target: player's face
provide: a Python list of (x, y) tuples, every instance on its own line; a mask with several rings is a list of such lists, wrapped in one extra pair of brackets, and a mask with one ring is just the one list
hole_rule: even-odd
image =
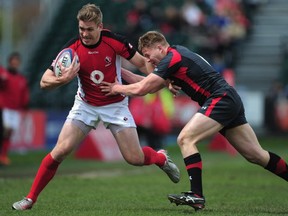
[(157, 66), (162, 59), (166, 56), (166, 51), (162, 48), (164, 47), (158, 46), (154, 46), (156, 47), (144, 47), (142, 50), (143, 56), (147, 58), (148, 62), (149, 62), (155, 66)]
[(89, 22), (85, 22), (80, 20), (79, 23), (79, 34), (82, 41), (85, 45), (93, 45), (97, 43), (99, 41), (100, 37), (101, 31), (103, 28), (103, 27), (102, 23), (97, 25), (96, 23), (91, 21)]

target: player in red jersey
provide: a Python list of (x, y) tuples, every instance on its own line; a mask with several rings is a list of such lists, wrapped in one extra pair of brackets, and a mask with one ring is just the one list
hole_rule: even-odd
[(184, 159), (190, 182), (190, 191), (179, 194), (172, 194), (168, 195), (168, 199), (178, 205), (188, 205), (197, 210), (205, 208), (205, 199), (203, 195), (202, 184), (202, 162), (200, 154), (197, 148), (197, 144), (202, 140), (220, 131), (229, 141), (242, 156), (250, 162), (257, 164), (268, 170), (274, 174), (288, 181), (288, 170), (287, 163), (277, 155), (262, 149), (253, 130), (247, 122), (245, 116), (243, 104), (240, 97), (232, 86), (227, 83), (222, 76), (213, 69), (207, 61), (197, 54), (182, 46), (170, 46), (162, 34), (153, 30), (143, 35), (139, 40), (139, 49), (148, 60), (150, 62), (156, 66), (154, 72), (143, 78), (140, 82), (128, 85), (121, 85), (117, 82), (113, 83), (103, 83), (102, 89), (108, 95), (123, 94), (131, 96), (140, 96), (149, 93), (153, 93), (161, 89), (166, 80), (171, 80), (178, 86), (193, 100), (197, 101), (201, 107), (195, 115), (189, 121), (184, 127), (178, 136), (177, 141)]
[[(146, 74), (153, 68), (142, 55), (141, 56), (124, 37), (113, 33), (108, 30), (103, 29), (102, 18), (102, 13), (99, 7), (92, 4), (87, 4), (79, 11), (77, 16), (79, 27), (79, 37), (72, 40), (68, 43), (66, 47), (71, 47), (77, 52), (80, 64), (76, 62), (76, 58), (74, 58), (72, 63), (67, 69), (60, 65), (62, 76), (56, 77), (53, 71), (55, 61), (50, 68), (45, 71), (40, 82), (41, 89), (52, 89), (68, 83), (77, 76), (78, 82), (78, 89), (73, 106), (69, 113), (58, 138), (56, 145), (53, 149), (43, 160), (39, 168), (29, 193), (24, 199), (14, 203), (11, 208), (18, 210), (23, 210), (30, 209), (36, 201), (40, 193), (53, 177), (59, 165), (78, 145), (86, 136), (91, 129), (95, 129), (100, 121), (103, 121), (104, 125), (110, 129), (116, 140), (120, 150), (125, 160), (132, 165), (139, 166), (155, 164), (161, 168), (174, 183), (178, 183), (180, 176), (179, 170), (168, 156), (165, 150), (156, 151), (149, 147), (145, 147), (141, 148), (133, 118), (128, 108), (128, 97), (121, 95), (107, 96), (100, 90), (99, 86), (103, 81), (112, 82), (116, 79), (121, 80), (121, 57), (128, 60)], [(128, 78), (129, 71), (123, 71), (124, 75), (128, 82), (133, 80)]]
[[(4, 165), (10, 165), (10, 160), (8, 156), (8, 153), (10, 145), (10, 139), (14, 132), (18, 129), (20, 122), (20, 114), (19, 112), (24, 110), (28, 107), (30, 94), (28, 83), (26, 77), (21, 74), (19, 70), (21, 63), (21, 57), (18, 52), (14, 52), (9, 55), (8, 60), (8, 64), (7, 69), (6, 78), (3, 82), (3, 89), (2, 93), (4, 96), (5, 100), (3, 100), (3, 113), (4, 133), (3, 144), (0, 150), (0, 162)], [(6, 96), (9, 95), (9, 97)]]

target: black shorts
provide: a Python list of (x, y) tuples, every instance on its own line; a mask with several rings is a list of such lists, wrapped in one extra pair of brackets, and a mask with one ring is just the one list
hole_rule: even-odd
[(226, 130), (247, 123), (247, 121), (245, 115), (245, 111), (242, 100), (234, 88), (230, 88), (220, 95), (214, 95), (208, 98), (202, 106), (198, 111), (199, 112), (223, 125), (225, 127), (219, 132), (224, 135)]

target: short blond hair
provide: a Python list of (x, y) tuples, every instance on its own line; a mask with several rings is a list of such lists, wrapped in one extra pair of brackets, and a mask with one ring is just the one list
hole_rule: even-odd
[(145, 47), (149, 48), (154, 46), (158, 44), (165, 46), (169, 45), (169, 44), (166, 39), (164, 35), (159, 32), (155, 31), (149, 31), (143, 35), (139, 38), (138, 45), (138, 50), (141, 51)]
[(102, 23), (103, 15), (101, 10), (99, 6), (97, 6), (94, 4), (86, 4), (80, 9), (77, 15), (77, 17), (78, 21), (91, 22), (91, 21), (96, 23), (98, 25)]

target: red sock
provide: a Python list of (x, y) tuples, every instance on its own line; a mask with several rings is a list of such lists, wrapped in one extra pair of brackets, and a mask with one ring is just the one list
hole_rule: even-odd
[(52, 158), (50, 152), (42, 161), (39, 168), (37, 173), (35, 177), (29, 193), (26, 197), (32, 199), (34, 203), (37, 199), (39, 194), (50, 181), (54, 176), (60, 163), (56, 161)]
[(165, 164), (166, 158), (164, 154), (160, 153), (158, 153), (153, 149), (150, 147), (146, 146), (142, 148), (144, 154), (145, 162), (144, 160), (144, 165), (148, 165), (155, 164), (161, 167)]

